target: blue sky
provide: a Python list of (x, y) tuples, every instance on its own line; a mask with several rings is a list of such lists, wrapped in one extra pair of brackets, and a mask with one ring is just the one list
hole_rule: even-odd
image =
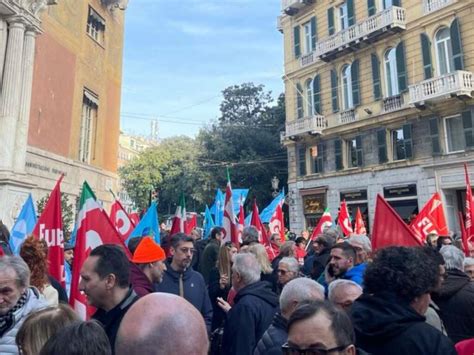
[(202, 126), (218, 117), (222, 90), (231, 85), (252, 81), (257, 84), (262, 84), (277, 97), (283, 90), (282, 76), (283, 70), (283, 35), (276, 30), (276, 19), (280, 11), (280, 0), (131, 0), (126, 12), (124, 62), (123, 73), (121, 129), (129, 133), (148, 134), (150, 130), (150, 117), (159, 117), (160, 138), (183, 134), (194, 136)]

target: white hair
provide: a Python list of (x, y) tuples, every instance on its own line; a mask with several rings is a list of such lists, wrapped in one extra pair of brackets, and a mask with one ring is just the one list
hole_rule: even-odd
[(446, 269), (448, 270), (457, 269), (463, 271), (464, 269), (463, 265), (464, 259), (464, 255), (462, 251), (456, 247), (451, 245), (444, 245), (440, 250), (440, 252), (444, 259), (446, 264)]
[(328, 299), (332, 302), (334, 302), (334, 297), (336, 290), (337, 289), (341, 287), (353, 286), (360, 290), (362, 293), (362, 287), (354, 281), (342, 279), (338, 279), (331, 282), (328, 287)]
[(249, 285), (256, 282), (260, 280), (261, 269), (260, 265), (254, 255), (250, 253), (243, 253), (241, 254), (236, 254), (234, 258), (232, 269), (233, 272), (237, 272), (240, 276), (244, 285)]
[(470, 266), (474, 265), (474, 258), (472, 257), (466, 257), (464, 260), (464, 264), (463, 262), (464, 267), (469, 266)]
[(324, 300), (324, 287), (315, 281), (309, 278), (302, 277), (290, 281), (284, 286), (280, 296), (279, 305), (280, 303), (280, 309), (284, 312), (288, 310), (293, 302), (297, 302), (298, 304), (302, 302), (318, 300)]
[(0, 257), (0, 274), (4, 274), (8, 269), (13, 270), (16, 274), (16, 281), (18, 286), (26, 288), (30, 286), (30, 277), (31, 273), (29, 268), (25, 261), (19, 256), (5, 256)]
[(299, 271), (300, 266), (296, 258), (292, 257), (285, 257), (280, 260), (279, 265), (281, 264), (285, 264), (287, 265), (290, 272), (298, 273)]
[(372, 250), (371, 242), (369, 238), (365, 235), (352, 235), (348, 240), (349, 244), (353, 245), (352, 244), (352, 242), (354, 242), (362, 245), (363, 248), (365, 252), (370, 253)]

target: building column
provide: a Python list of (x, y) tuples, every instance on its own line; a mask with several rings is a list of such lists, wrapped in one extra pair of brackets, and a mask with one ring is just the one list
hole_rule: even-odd
[(14, 171), (19, 172), (24, 172), (25, 170), (26, 155), (28, 135), (28, 130), (30, 117), (32, 89), (35, 49), (36, 33), (33, 29), (28, 29), (25, 34), (24, 40), (22, 66), (21, 71), (23, 75), (21, 86), (20, 101), (18, 121), (16, 129), (14, 157), (13, 164)]
[(13, 163), (16, 129), (18, 117), (21, 88), (23, 47), (24, 41), (25, 24), (15, 19), (9, 23), (9, 31), (5, 64), (3, 69), (4, 75), (2, 85), (2, 94), (0, 106), (0, 169), (12, 170)]

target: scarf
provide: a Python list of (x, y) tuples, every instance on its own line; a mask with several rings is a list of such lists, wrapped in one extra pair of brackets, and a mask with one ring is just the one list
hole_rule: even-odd
[(13, 326), (14, 320), (14, 313), (18, 310), (22, 308), (26, 303), (27, 302), (28, 290), (26, 290), (19, 299), (13, 308), (9, 310), (7, 314), (0, 316), (0, 338)]

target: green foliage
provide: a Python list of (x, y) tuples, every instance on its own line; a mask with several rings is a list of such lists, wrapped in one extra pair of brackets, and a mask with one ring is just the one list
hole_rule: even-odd
[[(71, 233), (71, 229), (74, 223), (75, 211), (73, 204), (69, 203), (69, 199), (67, 194), (61, 192), (61, 205), (62, 213), (63, 231), (66, 242), (68, 240)], [(41, 215), (49, 199), (50, 195), (49, 193), (42, 198), (37, 201), (37, 211), (38, 215)]]

